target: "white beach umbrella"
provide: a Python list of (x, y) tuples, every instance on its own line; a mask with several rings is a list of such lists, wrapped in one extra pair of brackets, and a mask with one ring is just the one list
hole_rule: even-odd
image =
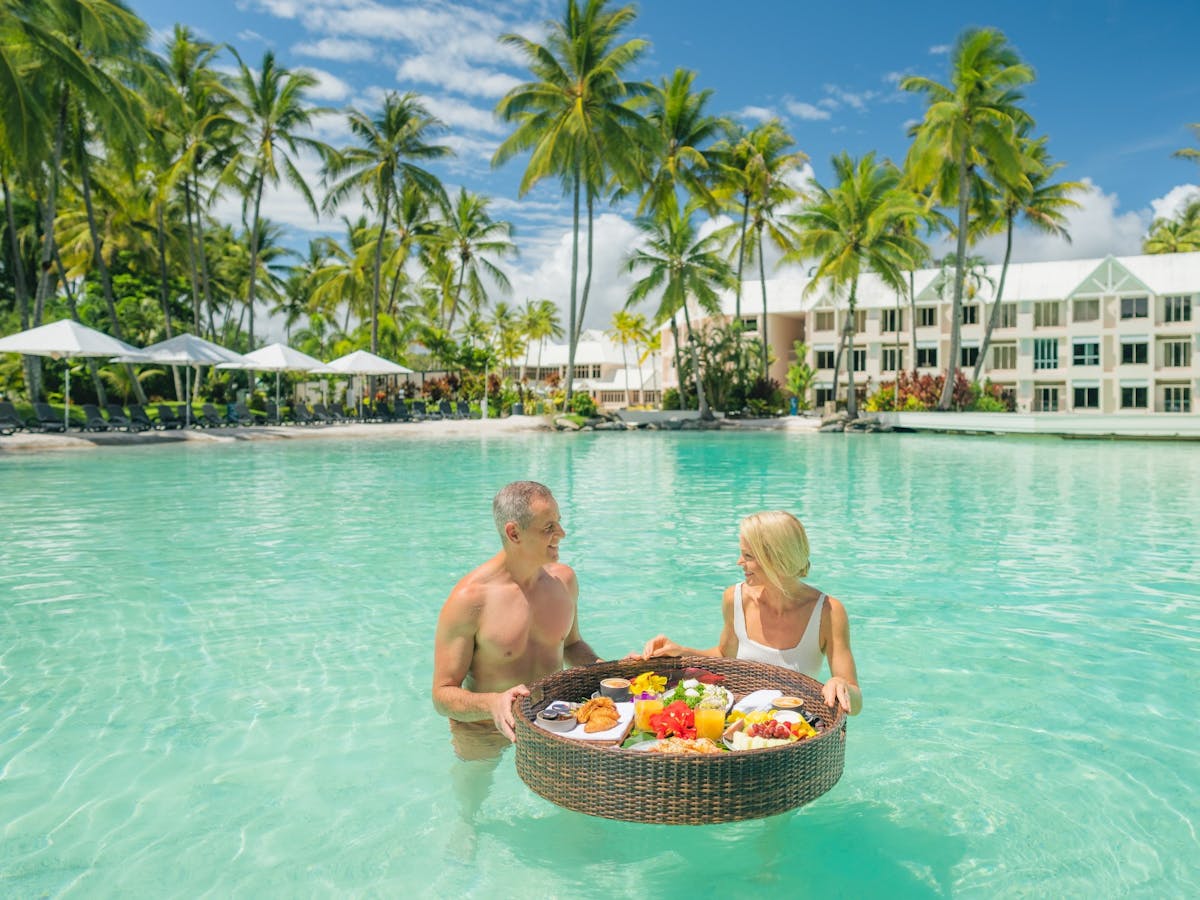
[[(364, 350), (357, 350), (331, 361), (324, 366), (324, 371), (350, 375), (360, 375), (367, 376), (412, 374), (413, 370)], [(359, 413), (361, 418), (363, 400), (359, 397)]]
[(275, 402), (278, 418), (279, 394), (279, 373), (285, 371), (295, 371), (310, 372), (325, 366), (322, 362), (285, 344), (277, 342), (243, 355), (241, 362), (220, 364), (216, 368), (227, 369), (236, 368), (275, 372), (275, 383)]
[[(29, 355), (45, 356), (56, 359), (68, 359), (78, 357), (107, 358), (139, 354), (138, 348), (70, 319), (64, 319), (59, 321), (0, 338), (0, 352), (13, 352)], [(66, 384), (64, 418), (64, 428), (69, 424), (70, 388), (70, 369), (68, 364), (66, 368)]]
[(245, 359), (242, 355), (192, 334), (184, 333), (158, 343), (150, 345), (127, 357), (117, 358), (117, 362), (135, 362), (185, 366), (185, 422), (190, 427), (191, 397), (190, 392), (190, 372), (192, 366), (207, 365), (216, 366), (220, 364), (241, 363)]

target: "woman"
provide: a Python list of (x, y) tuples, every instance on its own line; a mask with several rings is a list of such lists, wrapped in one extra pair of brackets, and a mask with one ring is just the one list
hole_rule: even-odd
[(783, 666), (820, 680), (822, 657), (828, 660), (830, 676), (823, 686), (823, 699), (828, 706), (839, 705), (853, 716), (861, 710), (862, 698), (850, 645), (848, 617), (841, 602), (802, 582), (810, 568), (808, 539), (801, 522), (788, 512), (766, 511), (746, 516), (739, 525), (740, 565), (746, 580), (725, 590), (723, 597), (724, 624), (718, 646), (705, 650), (683, 647), (660, 635), (647, 642), (641, 657), (686, 656), (732, 657)]

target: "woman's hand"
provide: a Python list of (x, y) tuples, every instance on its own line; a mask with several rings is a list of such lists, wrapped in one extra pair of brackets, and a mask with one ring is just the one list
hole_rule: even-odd
[(822, 696), (826, 705), (832, 708), (840, 707), (847, 713), (851, 713), (851, 685), (845, 678), (838, 676), (833, 676), (822, 686)]
[(682, 647), (663, 635), (658, 635), (646, 643), (641, 655), (643, 659), (668, 656), (676, 657), (682, 655)]

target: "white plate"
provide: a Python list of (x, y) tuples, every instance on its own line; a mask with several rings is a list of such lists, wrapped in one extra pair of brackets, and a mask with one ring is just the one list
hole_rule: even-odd
[(615, 704), (620, 717), (618, 723), (614, 728), (599, 732), (589, 733), (585, 731), (585, 725), (581, 722), (569, 731), (558, 731), (550, 728), (535, 718), (533, 723), (535, 727), (563, 737), (575, 740), (594, 741), (609, 741), (622, 739), (634, 716), (634, 704), (630, 702), (620, 702)]
[(746, 713), (769, 710), (773, 700), (783, 695), (782, 691), (774, 689), (763, 689), (751, 693), (742, 698), (736, 705), (734, 709)]

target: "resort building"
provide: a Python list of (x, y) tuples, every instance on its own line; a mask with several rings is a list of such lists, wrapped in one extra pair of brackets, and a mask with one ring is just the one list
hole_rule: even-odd
[[(646, 405), (656, 406), (661, 402), (660, 371), (657, 350), (640, 363), (646, 352), (645, 346), (621, 345), (599, 330), (584, 329), (576, 348), (574, 392), (588, 393), (600, 408), (609, 409)], [(543, 383), (554, 374), (559, 384), (565, 384), (569, 349), (567, 344), (543, 341), (528, 345), (524, 359), (506, 369), (506, 376), (515, 379), (525, 378), (531, 386)]]
[[(980, 377), (1013, 392), (1021, 412), (1136, 413), (1192, 413), (1200, 386), (1200, 252), (1009, 264), (997, 319)], [(858, 284), (852, 364), (861, 397), (894, 380), (899, 369), (934, 375), (944, 373), (950, 348), (953, 268), (919, 270), (913, 274), (914, 302), (886, 287), (874, 274), (863, 275)], [(834, 292), (825, 282), (813, 285), (800, 273), (767, 281), (766, 331), (775, 359), (769, 375), (783, 384), (794, 358), (793, 341), (807, 344), (807, 361), (816, 373), (809, 401), (818, 409), (834, 400), (833, 369), (847, 310), (846, 291)], [(1000, 280), (1000, 265), (991, 265), (967, 272), (963, 301), (960, 357), (954, 363), (970, 377), (981, 352), (983, 336)], [(740, 314), (747, 331), (762, 334), (762, 283), (744, 283)], [(670, 329), (663, 328), (662, 385), (677, 386)], [(735, 305), (732, 293), (722, 299), (722, 322), (733, 318)], [(846, 384), (844, 359), (837, 400), (845, 401)], [(700, 329), (711, 323), (696, 311), (691, 316)]]

